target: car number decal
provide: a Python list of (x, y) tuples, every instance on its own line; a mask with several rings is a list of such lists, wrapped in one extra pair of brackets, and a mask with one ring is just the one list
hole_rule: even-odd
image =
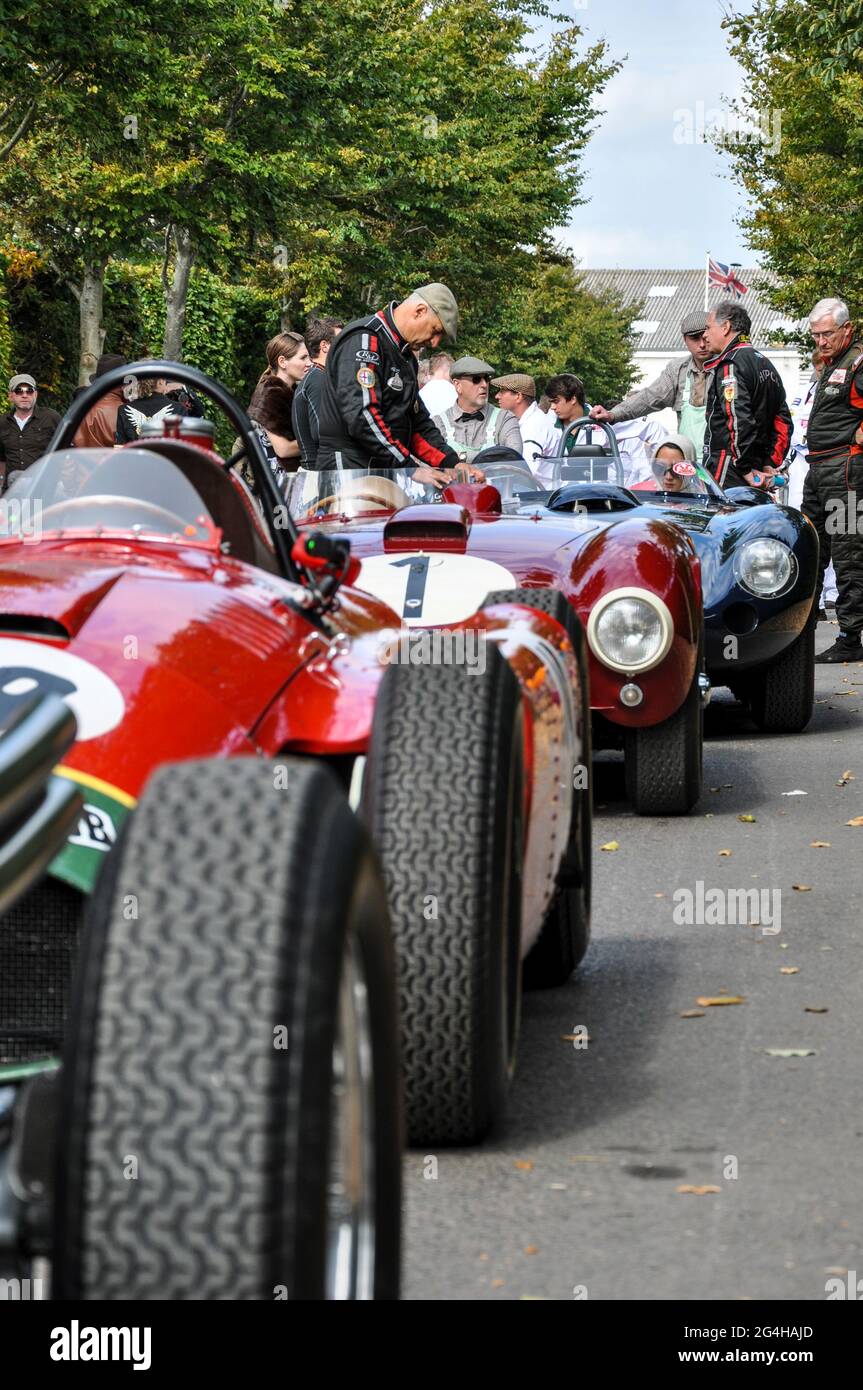
[(394, 610), (408, 626), (432, 626), (438, 624), (460, 622), (476, 613), (489, 591), (517, 587), (517, 580), (509, 570), (493, 561), (469, 555), (416, 551), (408, 554), (384, 555), (363, 558), (358, 587), (370, 592)]
[(78, 724), (77, 740), (81, 742), (101, 736), (119, 724), (125, 711), (123, 696), (113, 680), (92, 664), (66, 651), (36, 642), (10, 638), (0, 638), (0, 727), (4, 727), (20, 706), (38, 694), (54, 693), (63, 698), (74, 711)]

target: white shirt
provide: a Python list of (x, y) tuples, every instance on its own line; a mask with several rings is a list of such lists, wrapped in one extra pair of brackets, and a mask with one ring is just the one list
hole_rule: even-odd
[(651, 462), (661, 443), (668, 438), (668, 432), (657, 421), (642, 417), (612, 425), (616, 437), (624, 470), (624, 485), (628, 487), (636, 483), (653, 479)]
[(456, 390), (451, 381), (441, 378), (432, 378), (421, 388), (419, 395), (431, 415), (442, 415), (456, 403), (457, 396)]
[(21, 432), (33, 417), (33, 412), (30, 413), (22, 418), (15, 413), (14, 418)]
[(524, 456), (535, 476), (542, 481), (546, 481), (540, 459), (557, 457), (561, 433), (556, 427), (555, 417), (542, 411), (534, 400), (519, 418), (519, 426), (523, 442)]

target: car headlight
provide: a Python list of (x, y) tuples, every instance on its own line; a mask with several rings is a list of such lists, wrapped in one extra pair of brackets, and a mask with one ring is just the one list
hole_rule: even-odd
[(734, 575), (740, 585), (754, 595), (764, 597), (774, 596), (786, 590), (796, 577), (797, 567), (795, 556), (784, 543), (774, 538), (764, 537), (746, 542), (734, 556)]
[(593, 652), (602, 663), (613, 670), (630, 673), (647, 670), (657, 665), (665, 657), (673, 638), (673, 624), (667, 607), (658, 597), (645, 590), (633, 588), (616, 590), (604, 596), (595, 606), (590, 615), (587, 628), (588, 641)]

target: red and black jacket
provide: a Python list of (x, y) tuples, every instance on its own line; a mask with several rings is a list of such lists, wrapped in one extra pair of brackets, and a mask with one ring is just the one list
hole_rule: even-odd
[(711, 373), (706, 402), (706, 426), (703, 462), (721, 487), (744, 483), (746, 473), (769, 466), (780, 468), (789, 448), (793, 426), (782, 380), (772, 363), (752, 346), (744, 336), (738, 335), (717, 357), (705, 363), (705, 370)]
[(320, 436), (315, 467), (319, 470), (344, 467), (413, 468), (415, 459), (434, 467), (454, 468), (459, 459), (440, 434), (419, 395), (416, 360), (410, 348), (393, 323), (393, 304), (368, 317), (348, 324), (333, 342), (327, 357), (320, 403)]

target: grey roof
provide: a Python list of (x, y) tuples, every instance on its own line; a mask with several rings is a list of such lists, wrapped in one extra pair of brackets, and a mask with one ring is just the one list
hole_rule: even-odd
[[(646, 327), (635, 336), (634, 351), (682, 351), (685, 345), (680, 332), (680, 323), (689, 312), (704, 309), (705, 269), (674, 270), (662, 269), (585, 269), (579, 267), (578, 273), (591, 293), (614, 289), (626, 304), (637, 304), (640, 309), (639, 319)], [(795, 332), (806, 327), (805, 321), (799, 322), (783, 316), (767, 305), (760, 296), (756, 284), (770, 280), (769, 273), (760, 268), (742, 269), (736, 271), (750, 292), (741, 301), (752, 319), (752, 343), (761, 349), (777, 341), (777, 331)], [(708, 310), (729, 296), (718, 288), (709, 285)]]

